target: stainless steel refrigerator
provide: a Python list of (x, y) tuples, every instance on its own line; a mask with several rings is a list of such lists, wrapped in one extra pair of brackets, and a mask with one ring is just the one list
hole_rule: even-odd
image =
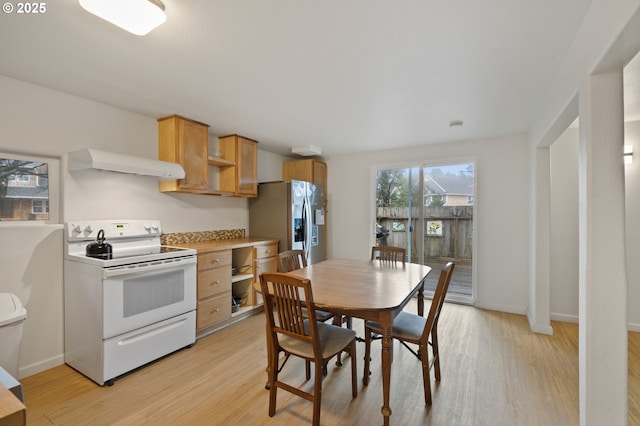
[(279, 251), (298, 249), (304, 250), (308, 264), (317, 263), (325, 259), (326, 237), (324, 215), (325, 190), (323, 186), (303, 181), (293, 180), (289, 182), (278, 182), (260, 183), (258, 187), (258, 197), (249, 200), (249, 234), (253, 237), (270, 237), (279, 239)]

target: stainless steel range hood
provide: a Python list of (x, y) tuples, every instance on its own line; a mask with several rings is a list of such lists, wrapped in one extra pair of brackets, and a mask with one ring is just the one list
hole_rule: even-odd
[(117, 153), (108, 152), (92, 149), (81, 149), (68, 153), (68, 170), (73, 171), (87, 169), (93, 169), (158, 177), (160, 179), (181, 179), (185, 177), (185, 172), (180, 164)]

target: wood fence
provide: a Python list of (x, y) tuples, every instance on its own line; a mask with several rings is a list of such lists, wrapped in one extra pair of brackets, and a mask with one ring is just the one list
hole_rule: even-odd
[[(425, 256), (432, 257), (462, 259), (472, 259), (473, 227), (473, 206), (438, 206), (436, 207), (424, 207), (424, 226)], [(385, 207), (378, 207), (377, 212), (377, 223), (389, 229), (388, 245), (403, 247), (407, 247), (407, 227), (412, 226), (412, 248), (413, 258), (417, 253), (417, 245), (415, 239), (421, 237), (416, 233), (419, 214), (417, 207), (411, 209), (411, 220), (409, 224), (409, 208)]]

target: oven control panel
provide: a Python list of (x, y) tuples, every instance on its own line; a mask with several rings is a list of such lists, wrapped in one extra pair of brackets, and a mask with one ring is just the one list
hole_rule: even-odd
[(105, 239), (132, 238), (136, 238), (154, 236), (159, 236), (162, 232), (161, 226), (158, 220), (87, 220), (68, 222), (66, 226), (66, 235), (67, 241), (76, 241), (95, 240), (100, 230), (104, 231)]

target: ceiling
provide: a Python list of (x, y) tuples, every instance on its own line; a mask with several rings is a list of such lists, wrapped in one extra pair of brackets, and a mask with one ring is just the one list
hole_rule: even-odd
[[(155, 118), (177, 113), (208, 124), (212, 135), (236, 133), (259, 141), (263, 150), (289, 155), (291, 147), (311, 145), (321, 147), (324, 156), (516, 134), (528, 131), (548, 97), (551, 84), (592, 0), (485, 1), (383, 0), (164, 0), (167, 22), (143, 37), (132, 35), (84, 11), (76, 0), (47, 1), (47, 12), (40, 15), (1, 14), (0, 19), (0, 74), (87, 98)], [(454, 120), (462, 120), (465, 125), (449, 127)]]

